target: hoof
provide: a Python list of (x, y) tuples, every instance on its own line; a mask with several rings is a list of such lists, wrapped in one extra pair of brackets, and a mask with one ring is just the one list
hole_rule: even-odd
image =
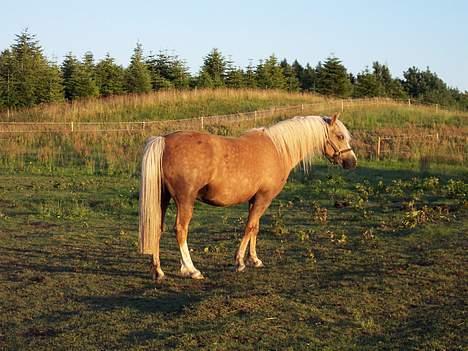
[(201, 273), (200, 271), (197, 271), (193, 273), (189, 276), (193, 279), (200, 280), (204, 279), (204, 277)]
[(180, 275), (183, 277), (190, 277), (191, 275), (191, 273), (186, 267), (182, 265), (180, 269)]
[(155, 268), (157, 267), (152, 266), (151, 268), (151, 272), (153, 280), (158, 283), (162, 281), (165, 275), (163, 271), (160, 269)]
[(254, 259), (253, 258), (249, 258), (248, 261), (249, 265), (253, 265), (251, 266), (258, 268), (264, 267), (264, 266), (263, 262), (259, 259), (258, 258)]
[(245, 270), (246, 266), (243, 264), (241, 265), (237, 265), (236, 268), (236, 272), (241, 272)]
[(180, 273), (181, 276), (184, 277), (190, 277), (190, 278), (199, 280), (204, 279), (204, 276), (202, 275), (200, 271), (196, 270), (191, 272), (191, 271), (184, 266), (181, 266)]
[(253, 266), (257, 268), (261, 268), (265, 266), (264, 265), (262, 261), (261, 260), (257, 260), (259, 261), (254, 262)]

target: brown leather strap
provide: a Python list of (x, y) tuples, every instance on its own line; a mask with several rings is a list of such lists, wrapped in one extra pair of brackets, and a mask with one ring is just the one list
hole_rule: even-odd
[(330, 139), (327, 139), (327, 143), (333, 148), (334, 152), (334, 153), (333, 157), (337, 157), (342, 155), (341, 154), (352, 151), (352, 148), (348, 148), (340, 150)]

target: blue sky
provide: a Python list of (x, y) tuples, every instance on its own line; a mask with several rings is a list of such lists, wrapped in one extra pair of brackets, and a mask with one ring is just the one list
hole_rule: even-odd
[(40, 0), (6, 1), (2, 6), (2, 18), (0, 26), (0, 50), (9, 47), (17, 34), (27, 27), (40, 41), (47, 56), (61, 62), (65, 54), (70, 51), (79, 56), (89, 49), (99, 60), (108, 52), (122, 64), (126, 66), (137, 41), (142, 43), (146, 53), (167, 49), (185, 59), (192, 72), (197, 72), (203, 57), (215, 46), (226, 56), (231, 56), (237, 65), (246, 66), (251, 59), (254, 64), (273, 53), (278, 57), (314, 65), (331, 54), (339, 57), (351, 72), (357, 73), (377, 60), (388, 65), (395, 76), (401, 76), (403, 71), (412, 65), (425, 69), (427, 65), (451, 86), (468, 91), (468, 0), (425, 1), (417, 0), (370, 1), (366, 0), (346, 1), (331, 0), (313, 1), (237, 0), (226, 1), (203, 0), (191, 1), (93, 0), (68, 1)]

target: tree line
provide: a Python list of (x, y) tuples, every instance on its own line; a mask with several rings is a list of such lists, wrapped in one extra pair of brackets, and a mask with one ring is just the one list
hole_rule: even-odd
[(393, 78), (387, 65), (376, 62), (356, 75), (349, 72), (338, 57), (331, 56), (314, 66), (308, 64), (302, 65), (296, 60), (290, 64), (286, 59), (280, 61), (275, 55), (243, 68), (235, 65), (233, 61), (223, 55), (218, 49), (214, 49), (204, 57), (202, 66), (197, 74), (191, 74), (185, 61), (177, 56), (163, 51), (145, 56), (142, 45), (138, 43), (127, 67), (120, 66), (109, 54), (97, 62), (91, 52), (87, 52), (80, 59), (71, 53), (67, 54), (61, 64), (51, 61), (44, 55), (43, 50), (35, 36), (24, 30), (9, 48), (0, 52), (0, 109), (11, 108), (28, 107), (43, 103), (129, 93), (144, 93), (166, 89), (223, 88), (281, 89), (291, 91), (315, 92), (320, 94), (341, 97), (387, 97), (399, 99), (412, 99), (420, 102), (437, 104), (466, 110), (468, 106), (468, 91), (463, 92), (449, 86), (433, 72), (412, 67), (403, 72), (403, 78)]

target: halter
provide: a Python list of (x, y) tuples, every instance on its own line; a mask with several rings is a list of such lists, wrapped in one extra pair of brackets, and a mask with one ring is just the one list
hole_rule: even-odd
[(328, 138), (326, 142), (333, 148), (334, 152), (335, 153), (331, 156), (334, 158), (340, 157), (343, 154), (347, 152), (353, 151), (352, 148), (341, 149), (341, 150), (337, 147), (335, 143), (331, 141), (332, 140)]
[(331, 156), (334, 160), (341, 156), (343, 154), (348, 152), (353, 151), (352, 148), (341, 149), (341, 151), (338, 147), (330, 138), (329, 127), (328, 122), (326, 125), (326, 132), (327, 138), (326, 143), (327, 143), (331, 146), (334, 151), (334, 154)]

